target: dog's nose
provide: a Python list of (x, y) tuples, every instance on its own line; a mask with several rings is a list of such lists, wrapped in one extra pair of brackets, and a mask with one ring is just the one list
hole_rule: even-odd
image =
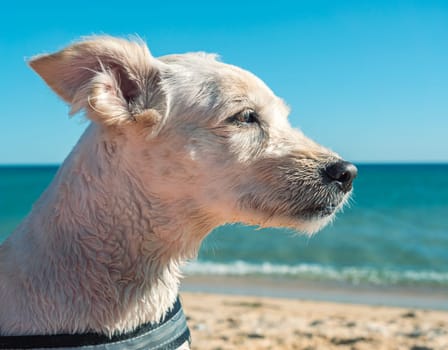
[(356, 176), (357, 176), (358, 172), (357, 167), (351, 163), (344, 161), (338, 161), (338, 162), (331, 164), (323, 170), (331, 182), (336, 182), (345, 193), (351, 190), (353, 181)]

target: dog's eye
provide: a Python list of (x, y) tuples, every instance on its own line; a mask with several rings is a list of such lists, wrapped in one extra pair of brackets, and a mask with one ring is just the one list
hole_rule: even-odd
[(249, 124), (256, 123), (258, 120), (258, 116), (256, 112), (252, 110), (245, 110), (240, 112), (229, 118), (230, 121), (234, 123), (241, 124)]

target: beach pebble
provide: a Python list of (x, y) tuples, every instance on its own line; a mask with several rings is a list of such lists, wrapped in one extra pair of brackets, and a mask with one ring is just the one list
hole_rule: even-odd
[(265, 337), (264, 335), (257, 333), (248, 333), (246, 336), (251, 339), (264, 339)]
[(240, 325), (240, 321), (237, 320), (237, 319), (229, 317), (229, 318), (226, 319), (226, 320), (228, 324), (231, 328), (236, 328)]
[(369, 323), (368, 325), (367, 323), (366, 329), (371, 332), (383, 334), (387, 334), (388, 333), (387, 329), (384, 325), (376, 323)]
[(410, 338), (418, 338), (422, 336), (423, 332), (419, 329), (414, 329), (414, 330), (408, 333), (405, 333), (404, 335)]
[(409, 311), (401, 315), (402, 318), (416, 318), (417, 316), (416, 312), (415, 312), (411, 310), (412, 311)]
[(309, 325), (312, 327), (319, 326), (317, 325), (321, 325), (325, 322), (322, 320), (316, 320), (312, 321)]
[(204, 331), (208, 329), (206, 328), (208, 328), (206, 324), (202, 323), (198, 323), (193, 326), (193, 330), (194, 329), (198, 331)]
[(372, 341), (368, 338), (362, 337), (353, 337), (351, 338), (333, 338), (329, 341), (332, 341), (330, 342), (336, 345), (350, 345), (355, 344), (361, 342), (368, 342)]

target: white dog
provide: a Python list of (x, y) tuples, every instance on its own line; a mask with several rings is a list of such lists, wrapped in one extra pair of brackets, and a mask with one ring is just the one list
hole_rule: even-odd
[(82, 110), (92, 122), (49, 186), (20, 226), (0, 247), (0, 346), (14, 348), (28, 344), (43, 349), (49, 344), (70, 349), (81, 345), (89, 349), (141, 349), (170, 349), (182, 345), (188, 348), (188, 329), (177, 298), (181, 264), (196, 255), (202, 240), (214, 228), (225, 223), (238, 222), (262, 226), (291, 227), (304, 232), (314, 232), (328, 223), (350, 195), (356, 167), (306, 137), (287, 122), (288, 108), (261, 80), (244, 70), (219, 62), (215, 56), (199, 53), (153, 58), (143, 42), (104, 37), (91, 37), (54, 54), (37, 56), (29, 64), (60, 97), (70, 105), (72, 114)]

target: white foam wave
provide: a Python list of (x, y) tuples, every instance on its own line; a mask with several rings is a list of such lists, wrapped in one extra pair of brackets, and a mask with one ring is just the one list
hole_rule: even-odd
[(325, 280), (347, 282), (354, 284), (361, 284), (365, 283), (377, 285), (448, 285), (448, 272), (403, 270), (405, 271), (390, 270), (386, 270), (364, 267), (346, 267), (338, 268), (331, 266), (326, 266), (315, 264), (304, 264), (290, 265), (274, 264), (267, 262), (258, 264), (241, 261), (237, 261), (226, 263), (222, 263), (206, 261), (194, 261), (185, 266), (183, 270), (186, 275), (219, 275), (236, 276), (253, 275), (282, 276), (290, 278), (299, 278), (311, 280)]

